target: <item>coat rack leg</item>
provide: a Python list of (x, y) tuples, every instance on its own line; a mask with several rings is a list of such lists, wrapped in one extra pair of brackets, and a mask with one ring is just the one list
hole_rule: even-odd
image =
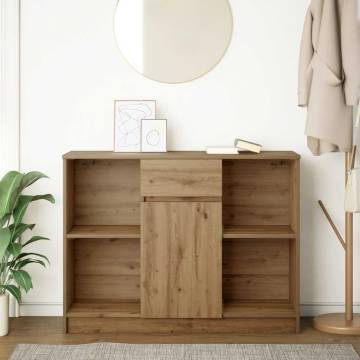
[[(328, 333), (350, 335), (360, 335), (360, 314), (353, 314), (353, 213), (346, 213), (345, 216), (345, 313), (324, 314), (314, 318), (314, 327), (318, 330)], [(346, 153), (345, 162), (345, 177), (347, 180), (348, 171), (354, 163), (354, 157), (350, 153)]]
[[(345, 257), (345, 309), (346, 320), (349, 321), (353, 319), (353, 213), (345, 213), (345, 236), (346, 240), (345, 242), (346, 246)], [(353, 160), (352, 157), (354, 157), (347, 152), (345, 162), (345, 178), (347, 182), (348, 172), (352, 165)]]
[(318, 202), (329, 223), (334, 231), (334, 232), (342, 246), (345, 251), (346, 249), (346, 245), (341, 235), (333, 221), (327, 210), (325, 206), (321, 200), (318, 201)]

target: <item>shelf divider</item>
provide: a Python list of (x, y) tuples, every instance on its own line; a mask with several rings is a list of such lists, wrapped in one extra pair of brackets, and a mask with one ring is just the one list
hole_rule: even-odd
[(223, 318), (296, 318), (296, 312), (291, 304), (283, 303), (255, 303), (233, 302), (229, 302), (223, 304)]
[(268, 225), (264, 226), (256, 225), (248, 226), (242, 225), (240, 226), (224, 226), (223, 235), (223, 239), (248, 239), (252, 238), (257, 239), (280, 239), (282, 238), (287, 239), (296, 238), (295, 232), (287, 225)]
[(87, 238), (91, 239), (104, 238), (114, 238), (118, 239), (125, 238), (123, 239), (135, 238), (133, 239), (140, 238), (140, 225), (130, 225), (110, 226), (88, 225), (77, 225), (72, 227), (70, 231), (66, 234), (68, 239), (74, 239)]
[(105, 300), (89, 300), (87, 301), (77, 301), (72, 304), (69, 309), (66, 315), (69, 318), (77, 318), (81, 317), (90, 318), (107, 318), (105, 317), (114, 318), (140, 318), (140, 302), (108, 302)]

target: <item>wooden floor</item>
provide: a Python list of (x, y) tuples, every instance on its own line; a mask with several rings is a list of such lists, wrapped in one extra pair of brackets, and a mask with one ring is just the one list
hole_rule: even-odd
[(331, 343), (352, 344), (359, 354), (360, 352), (360, 337), (356, 336), (345, 336), (331, 335), (319, 332), (313, 329), (311, 325), (311, 319), (307, 318), (302, 320), (302, 333), (295, 335), (273, 335), (251, 336), (213, 334), (205, 335), (137, 335), (126, 334), (106, 335), (64, 335), (62, 332), (62, 318), (58, 317), (22, 317), (24, 318), (11, 319), (11, 332), (8, 336), (0, 338), (0, 360), (8, 359), (17, 344), (22, 343), (53, 344), (74, 344), (89, 343), (103, 341), (133, 343), (284, 343), (288, 344), (295, 343), (301, 344), (308, 343)]

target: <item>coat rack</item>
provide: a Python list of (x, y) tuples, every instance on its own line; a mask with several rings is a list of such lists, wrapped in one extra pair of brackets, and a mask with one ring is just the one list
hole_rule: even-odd
[[(346, 212), (345, 215), (345, 240), (341, 235), (321, 200), (320, 199), (319, 204), (342, 246), (345, 252), (345, 313), (326, 314), (318, 316), (314, 318), (314, 327), (318, 330), (328, 333), (350, 335), (360, 335), (360, 314), (354, 314), (353, 311), (353, 214)], [(356, 146), (354, 145), (351, 152), (345, 153), (345, 181), (347, 181), (349, 170), (354, 168), (356, 150)]]

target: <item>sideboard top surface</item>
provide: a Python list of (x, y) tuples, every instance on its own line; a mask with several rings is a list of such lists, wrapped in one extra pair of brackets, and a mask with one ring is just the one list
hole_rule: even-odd
[(236, 155), (210, 155), (202, 151), (171, 151), (164, 153), (123, 153), (108, 151), (72, 151), (63, 155), (64, 159), (74, 160), (91, 159), (146, 159), (194, 159), (192, 160), (201, 159), (205, 160), (208, 159), (233, 159), (244, 160), (248, 159), (253, 160), (295, 160), (300, 159), (300, 155), (292, 151), (265, 151), (258, 154), (247, 152), (242, 152)]

